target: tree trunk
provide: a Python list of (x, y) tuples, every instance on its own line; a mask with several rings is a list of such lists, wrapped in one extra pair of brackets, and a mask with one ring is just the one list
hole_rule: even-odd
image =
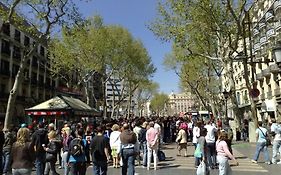
[[(19, 69), (15, 78), (15, 80), (12, 88), (10, 91), (9, 97), (8, 99), (6, 112), (5, 116), (4, 129), (11, 129), (13, 120), (13, 116), (15, 116), (13, 111), (15, 108), (16, 99), (17, 97), (19, 88), (24, 78), (24, 71), (26, 67), (27, 62), (35, 52), (37, 50), (34, 48), (37, 48), (39, 44), (40, 43), (36, 42), (32, 49), (31, 48), (30, 52), (23, 56), (23, 57), (21, 60)], [(40, 40), (41, 36), (39, 39)]]

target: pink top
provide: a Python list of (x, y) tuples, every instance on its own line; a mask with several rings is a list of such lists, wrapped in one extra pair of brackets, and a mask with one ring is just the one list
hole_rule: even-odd
[(233, 155), (231, 154), (229, 150), (226, 142), (222, 140), (220, 141), (219, 139), (216, 143), (216, 145), (217, 155), (218, 155), (222, 156), (227, 157), (233, 160), (235, 159)]
[(152, 145), (151, 146), (155, 145), (156, 142), (158, 137), (158, 133), (157, 130), (152, 127), (151, 128), (147, 130), (146, 134), (146, 138), (148, 145)]

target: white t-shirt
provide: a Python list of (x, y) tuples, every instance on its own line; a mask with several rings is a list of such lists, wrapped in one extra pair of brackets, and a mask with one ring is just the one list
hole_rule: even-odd
[(119, 147), (121, 143), (120, 138), (120, 136), (121, 132), (117, 131), (113, 131), (110, 135), (110, 147)]
[(200, 128), (196, 126), (193, 128), (193, 136), (192, 143), (197, 143), (198, 139), (200, 136)]
[(274, 140), (281, 140), (281, 125), (276, 123), (273, 123), (271, 126), (271, 131), (274, 132), (275, 132)]
[(207, 143), (215, 143), (215, 132), (217, 132), (217, 131), (216, 127), (213, 126), (209, 124), (208, 124), (203, 127), (207, 129), (207, 135), (205, 137)]

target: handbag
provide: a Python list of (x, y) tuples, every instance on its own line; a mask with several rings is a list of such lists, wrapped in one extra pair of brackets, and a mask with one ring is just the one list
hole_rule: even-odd
[(49, 162), (54, 160), (55, 159), (55, 155), (47, 152), (46, 155), (46, 162)]
[(205, 162), (203, 161), (201, 161), (201, 162), (197, 169), (196, 174), (197, 175), (209, 175), (210, 173), (209, 168), (207, 167)]
[(194, 153), (194, 157), (198, 158), (202, 158), (202, 154), (201, 147), (199, 143), (197, 143), (196, 148)]
[(268, 139), (268, 135), (267, 137), (260, 128), (259, 129), (265, 138), (266, 140), (266, 146), (267, 146), (271, 145), (271, 141), (269, 137)]

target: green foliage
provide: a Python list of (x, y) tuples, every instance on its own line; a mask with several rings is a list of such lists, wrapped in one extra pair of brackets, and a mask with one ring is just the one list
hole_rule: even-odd
[[(172, 69), (180, 76), (182, 89), (194, 92), (204, 105), (205, 99), (214, 100), (221, 87), (218, 82), (220, 74), (221, 68), (227, 64), (231, 59), (232, 54), (237, 51), (238, 46), (238, 42), (241, 38), (242, 32), (242, 19), (245, 14), (244, 11), (250, 2), (249, 0), (241, 0), (237, 1), (227, 0), (223, 1), (211, 0), (178, 0), (159, 1), (158, 12), (158, 17), (153, 21), (149, 27), (154, 33), (156, 36), (165, 41), (169, 41), (173, 42), (173, 50), (165, 59), (165, 65), (170, 69)], [(220, 58), (221, 61), (211, 61), (209, 57), (216, 58)]]
[(157, 113), (158, 116), (161, 112), (164, 112), (164, 110), (169, 100), (169, 99), (168, 95), (167, 95), (163, 93), (158, 93), (156, 94), (155, 94), (151, 100), (151, 105), (150, 103), (151, 110)]
[[(137, 89), (140, 83), (148, 81), (148, 80), (156, 70), (147, 51), (140, 40), (134, 39), (127, 29), (117, 25), (111, 25), (105, 26), (101, 17), (96, 16), (80, 25), (69, 28), (64, 28), (62, 37), (58, 37), (54, 39), (50, 46), (51, 57), (54, 75), (59, 75), (64, 76), (66, 82), (73, 82), (71, 80), (73, 72), (76, 72), (81, 82), (83, 79), (89, 72), (94, 71), (98, 72), (104, 77), (105, 82), (110, 81), (112, 88), (116, 92), (119, 97), (119, 104), (128, 97), (132, 96), (133, 92)], [(118, 87), (117, 88), (119, 82), (122, 82), (122, 87), (121, 91), (117, 91)]]

